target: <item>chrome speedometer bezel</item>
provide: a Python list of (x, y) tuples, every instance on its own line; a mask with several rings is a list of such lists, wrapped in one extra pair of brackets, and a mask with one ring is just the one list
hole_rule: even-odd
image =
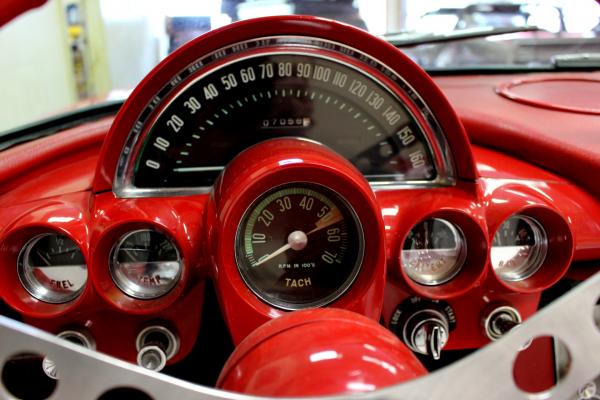
[[(137, 118), (129, 134), (119, 161), (113, 183), (113, 190), (118, 197), (129, 198), (184, 195), (208, 193), (213, 186), (154, 188), (138, 188), (133, 183), (135, 165), (145, 138), (149, 132), (151, 124), (173, 99), (173, 95), (180, 92), (200, 79), (220, 68), (253, 56), (244, 57), (240, 52), (250, 49), (261, 51), (260, 55), (271, 54), (287, 54), (326, 58), (326, 54), (315, 54), (315, 49), (334, 55), (333, 61), (343, 64), (343, 59), (350, 57), (360, 64), (360, 69), (352, 65), (347, 66), (368, 77), (387, 91), (406, 107), (406, 111), (413, 117), (424, 132), (425, 144), (430, 152), (436, 173), (435, 178), (431, 180), (399, 180), (399, 174), (389, 174), (389, 180), (369, 182), (374, 190), (401, 189), (420, 187), (432, 187), (452, 185), (455, 183), (455, 172), (449, 147), (440, 125), (421, 97), (408, 82), (386, 65), (375, 58), (354, 48), (341, 43), (315, 37), (290, 35), (261, 37), (235, 43), (212, 52), (190, 64), (173, 77), (152, 99)], [(403, 99), (392, 90), (390, 84), (381, 81), (373, 73), (382, 74), (392, 82), (394, 88), (403, 94)], [(278, 50), (268, 51), (276, 46)], [(198, 70), (204, 71), (197, 75)]]

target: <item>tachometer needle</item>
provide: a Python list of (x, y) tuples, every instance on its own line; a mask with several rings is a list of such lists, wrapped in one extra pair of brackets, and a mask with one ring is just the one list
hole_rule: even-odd
[(256, 263), (251, 266), (256, 267), (268, 261), (285, 252), (291, 248), (298, 251), (303, 249), (306, 247), (308, 240), (308, 236), (320, 230), (330, 226), (344, 219), (343, 216), (336, 206), (316, 222), (316, 227), (306, 234), (300, 230), (290, 233), (287, 239), (288, 243), (267, 256), (261, 259)]
[(316, 227), (306, 235), (309, 235), (343, 220), (343, 216), (337, 207), (335, 207), (326, 214), (316, 222)]
[(283, 253), (292, 247), (289, 243), (288, 243), (266, 257), (265, 257), (261, 259), (256, 263), (251, 266), (256, 267), (266, 262)]

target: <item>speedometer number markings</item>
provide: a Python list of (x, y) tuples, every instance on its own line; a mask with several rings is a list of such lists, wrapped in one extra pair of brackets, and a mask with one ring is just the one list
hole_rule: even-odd
[[(266, 51), (227, 61), (235, 47), (239, 53), (254, 47), (277, 43), (282, 39), (260, 39), (221, 50), (195, 62), (171, 80), (152, 100), (135, 126), (132, 133), (142, 135), (144, 143), (132, 157), (136, 158), (130, 184), (137, 189), (209, 187), (226, 164), (242, 150), (262, 141), (279, 137), (289, 136), (309, 138), (328, 146), (349, 160), (373, 183), (412, 180), (433, 181), (437, 175), (432, 153), (421, 125), (388, 81), (384, 82), (368, 71), (379, 65), (368, 57), (336, 44), (319, 42), (320, 46), (346, 55), (305, 52), (300, 45), (287, 47), (285, 53)], [(360, 68), (339, 58), (351, 55), (367, 65)], [(219, 68), (201, 71), (217, 60), (221, 60)], [(395, 77), (389, 71), (382, 69), (386, 77)]]

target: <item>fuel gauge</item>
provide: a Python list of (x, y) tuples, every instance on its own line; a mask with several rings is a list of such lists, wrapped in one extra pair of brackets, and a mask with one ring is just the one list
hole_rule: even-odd
[(88, 274), (86, 262), (81, 251), (75, 242), (64, 235), (53, 233), (44, 233), (29, 240), (22, 249), (18, 257), (18, 276), (24, 288), (36, 299), (49, 303), (64, 303), (75, 299), (84, 289)]

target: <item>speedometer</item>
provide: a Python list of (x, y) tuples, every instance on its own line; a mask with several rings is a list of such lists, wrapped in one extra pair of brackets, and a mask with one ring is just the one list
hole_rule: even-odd
[[(139, 117), (130, 134), (117, 171), (116, 192), (122, 196), (137, 191), (149, 193), (198, 192), (207, 191), (224, 168), (237, 154), (257, 143), (279, 137), (303, 137), (319, 142), (331, 148), (354, 164), (373, 185), (392, 185), (399, 182), (439, 183), (451, 177), (451, 167), (441, 160), (444, 149), (433, 150), (430, 142), (437, 128), (435, 121), (416, 93), (393, 72), (377, 61), (344, 45), (314, 38), (280, 36), (246, 41), (221, 49), (197, 60), (172, 78), (169, 84), (157, 93)], [(445, 144), (438, 140), (435, 145)]]

